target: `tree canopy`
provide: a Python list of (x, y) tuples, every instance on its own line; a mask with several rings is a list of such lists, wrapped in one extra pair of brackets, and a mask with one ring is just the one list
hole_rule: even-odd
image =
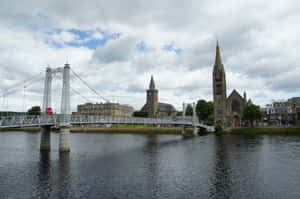
[(140, 111), (135, 111), (133, 114), (134, 117), (148, 117), (148, 112)]
[(191, 105), (192, 104), (188, 104), (186, 108), (186, 116), (192, 116), (193, 114), (193, 109)]
[(212, 120), (213, 122), (213, 110), (214, 110), (213, 106), (213, 102), (209, 101), (206, 101), (202, 99), (201, 99), (199, 100), (198, 101), (196, 107), (196, 111), (197, 115), (200, 120)]
[(262, 118), (262, 114), (260, 110), (260, 107), (256, 105), (252, 104), (251, 105), (247, 105), (244, 109), (243, 115), (244, 119), (250, 121), (250, 125), (252, 126), (254, 121), (259, 120)]
[(182, 116), (183, 114), (183, 112), (182, 111), (178, 111), (176, 115), (177, 116)]
[(41, 110), (40, 106), (34, 106), (28, 110), (27, 113), (29, 115), (40, 115), (41, 114)]

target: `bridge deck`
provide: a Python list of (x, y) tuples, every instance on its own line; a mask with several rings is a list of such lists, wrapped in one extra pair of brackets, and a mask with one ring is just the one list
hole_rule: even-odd
[(193, 122), (191, 118), (186, 119), (180, 118), (149, 118), (131, 117), (109, 116), (82, 115), (69, 115), (65, 116), (59, 115), (44, 115), (40, 116), (24, 116), (4, 117), (0, 119), (0, 128), (10, 128), (25, 127), (44, 126), (48, 125), (53, 126), (60, 126), (66, 124), (78, 124), (76, 125), (85, 124), (144, 124), (167, 125), (174, 125), (191, 126), (201, 128), (205, 128), (209, 130), (213, 130), (214, 128), (213, 126), (209, 126), (198, 122)]

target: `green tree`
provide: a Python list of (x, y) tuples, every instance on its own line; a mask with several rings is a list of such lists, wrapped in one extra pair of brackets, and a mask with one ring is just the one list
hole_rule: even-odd
[(214, 114), (210, 114), (208, 117), (208, 119), (207, 119), (209, 124), (213, 124), (214, 122)]
[(0, 116), (5, 117), (9, 115), (8, 112), (2, 112), (1, 111)]
[(256, 105), (252, 104), (251, 105), (247, 105), (244, 109), (243, 116), (244, 119), (249, 121), (251, 127), (252, 125), (253, 127), (253, 122), (257, 120), (261, 120), (262, 116), (262, 112), (260, 111), (260, 107)]
[(140, 111), (135, 111), (133, 114), (134, 117), (148, 117), (148, 112)]
[(182, 111), (178, 111), (176, 114), (176, 116), (182, 116), (183, 112), (182, 114)]
[(186, 108), (186, 116), (192, 116), (193, 114), (193, 109), (191, 105), (192, 104), (188, 104)]
[(31, 115), (40, 115), (41, 114), (41, 110), (40, 106), (34, 106), (26, 112), (28, 113), (26, 114)]
[(213, 102), (209, 101), (208, 102), (202, 99), (200, 100), (198, 100), (196, 107), (196, 111), (197, 115), (200, 120), (209, 120), (213, 119), (211, 115), (213, 114)]
[(223, 129), (222, 125), (218, 123), (215, 127), (215, 131), (216, 135), (221, 135), (223, 131)]
[(9, 115), (8, 112), (0, 112), (0, 119), (3, 117), (7, 117)]

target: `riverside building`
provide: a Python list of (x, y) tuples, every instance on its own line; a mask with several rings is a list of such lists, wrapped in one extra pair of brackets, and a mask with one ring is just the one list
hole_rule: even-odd
[(134, 108), (128, 105), (124, 105), (117, 103), (95, 103), (97, 104), (90, 103), (86, 103), (77, 106), (77, 114), (99, 115), (103, 115), (116, 116), (120, 116), (131, 117), (134, 111)]

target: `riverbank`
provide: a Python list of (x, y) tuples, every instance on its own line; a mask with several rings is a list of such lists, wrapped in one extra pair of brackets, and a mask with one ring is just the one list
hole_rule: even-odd
[[(72, 133), (92, 133), (125, 134), (168, 134), (179, 135), (183, 132), (181, 128), (165, 128), (143, 127), (123, 127), (101, 128), (90, 128), (92, 127), (84, 128), (78, 127), (74, 127), (70, 129)], [(223, 134), (249, 135), (287, 135), (285, 134), (292, 135), (300, 135), (300, 127), (266, 127), (262, 128), (238, 128), (224, 129)], [(41, 128), (37, 127), (27, 127), (23, 128), (16, 128), (0, 129), (0, 131), (20, 131), (39, 132)], [(193, 133), (191, 128), (186, 129), (187, 134), (191, 134)], [(52, 132), (58, 132), (58, 129), (52, 129)]]
[[(71, 128), (71, 132), (74, 133), (83, 133), (81, 132), (88, 133), (108, 133), (113, 134), (111, 133), (122, 134), (170, 134), (179, 135), (183, 132), (181, 128), (150, 128), (144, 127), (142, 128)], [(26, 128), (15, 128), (1, 129), (1, 131), (24, 131), (37, 132), (41, 131), (39, 127), (30, 127)], [(192, 134), (192, 129), (186, 129), (186, 133), (188, 134)], [(58, 129), (52, 129), (53, 132), (58, 132)]]
[(256, 135), (283, 135), (287, 134), (292, 135), (300, 135), (300, 128), (298, 127), (265, 127), (263, 128), (237, 128), (229, 129), (225, 131), (225, 134), (238, 134), (243, 135), (241, 134)]

